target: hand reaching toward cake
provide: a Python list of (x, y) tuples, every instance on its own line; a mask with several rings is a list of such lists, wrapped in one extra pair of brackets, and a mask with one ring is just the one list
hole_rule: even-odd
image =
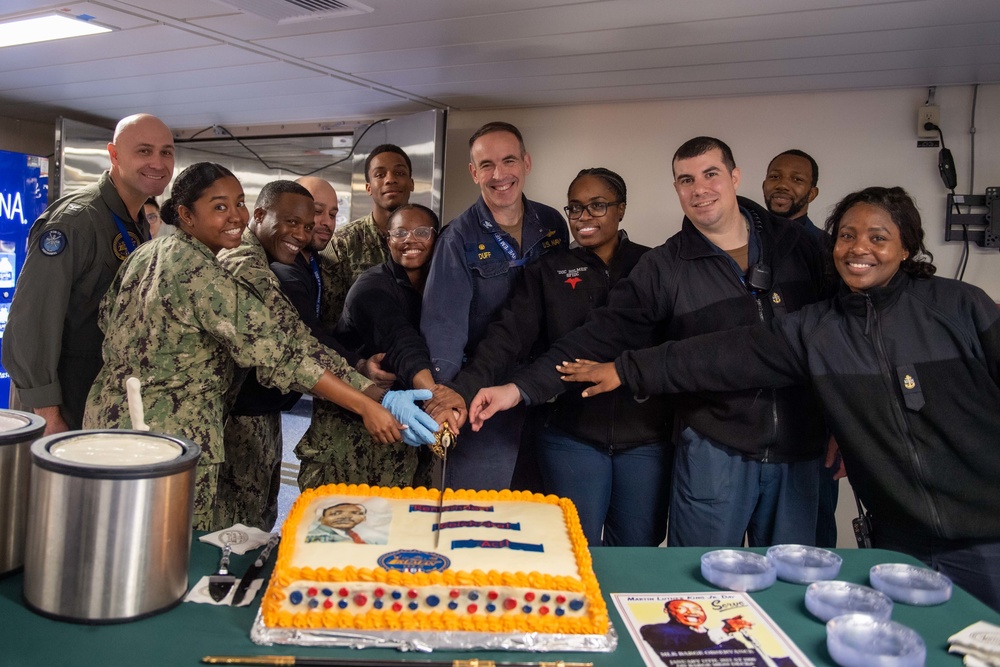
[(600, 363), (589, 360), (578, 359), (573, 362), (564, 362), (556, 366), (556, 370), (564, 375), (560, 378), (566, 382), (581, 382), (594, 383), (581, 393), (583, 397), (590, 397), (618, 389), (622, 384), (613, 362)]
[(483, 388), (477, 393), (469, 407), (469, 418), (473, 431), (480, 431), (485, 421), (498, 412), (510, 409), (520, 403), (522, 399), (520, 391), (514, 383)]

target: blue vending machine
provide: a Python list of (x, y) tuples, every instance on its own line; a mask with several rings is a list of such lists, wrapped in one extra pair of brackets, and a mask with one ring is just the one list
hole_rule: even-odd
[[(0, 151), (0, 347), (7, 321), (17, 279), (25, 257), (29, 230), (35, 220), (46, 208), (48, 201), (48, 158), (5, 151)], [(0, 363), (0, 407), (7, 408), (9, 404), (10, 382), (8, 373)]]

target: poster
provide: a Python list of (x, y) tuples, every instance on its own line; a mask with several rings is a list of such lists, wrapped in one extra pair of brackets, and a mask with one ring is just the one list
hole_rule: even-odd
[(763, 610), (745, 593), (720, 591), (707, 593), (616, 593), (611, 596), (647, 667), (813, 667), (812, 663)]

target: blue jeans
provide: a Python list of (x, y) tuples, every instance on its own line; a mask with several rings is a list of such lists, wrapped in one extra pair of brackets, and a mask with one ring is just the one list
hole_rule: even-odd
[(571, 499), (577, 507), (584, 533), (590, 545), (597, 546), (658, 546), (665, 536), (668, 507), (671, 458), (669, 447), (664, 442), (645, 444), (614, 451), (601, 450), (552, 427), (545, 427), (537, 436), (538, 459), (546, 492)]
[(669, 546), (740, 547), (746, 534), (749, 546), (768, 546), (776, 544), (794, 544), (813, 545), (816, 538), (819, 478), (823, 465), (823, 456), (810, 461), (791, 463), (763, 463), (747, 458), (737, 451), (715, 443), (688, 428), (681, 433), (675, 455), (668, 536)]
[(509, 410), (500, 412), (486, 421), (479, 432), (473, 432), (468, 424), (462, 428), (454, 448), (449, 451), (445, 476), (447, 487), (453, 489), (498, 490), (509, 489), (521, 441), (521, 433), (527, 409), (522, 403)]

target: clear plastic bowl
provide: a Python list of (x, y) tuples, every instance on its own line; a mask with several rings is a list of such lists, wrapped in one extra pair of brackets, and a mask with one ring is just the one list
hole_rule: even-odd
[(906, 564), (890, 563), (873, 566), (870, 571), (870, 581), (873, 587), (881, 591), (896, 601), (914, 605), (927, 606), (940, 604), (950, 599), (952, 592), (952, 582), (948, 577), (930, 569)]
[(926, 660), (926, 646), (924, 640), (914, 630), (893, 621), (877, 621), (866, 615), (851, 614), (836, 617), (827, 623), (827, 648), (834, 661), (842, 667), (924, 667)]
[(706, 580), (717, 587), (735, 591), (756, 591), (770, 587), (776, 581), (776, 568), (773, 562), (764, 556), (751, 552), (732, 550), (717, 550), (703, 554), (701, 558), (701, 573)]
[(823, 581), (813, 583), (806, 589), (805, 604), (809, 612), (824, 622), (845, 614), (865, 614), (877, 620), (890, 620), (894, 603), (885, 594), (866, 586), (840, 581)]
[(766, 557), (775, 563), (778, 578), (784, 581), (803, 584), (810, 583), (817, 581), (835, 579), (839, 573), (842, 563), (842, 557), (828, 550), (816, 547), (790, 544), (772, 546), (767, 550)]

